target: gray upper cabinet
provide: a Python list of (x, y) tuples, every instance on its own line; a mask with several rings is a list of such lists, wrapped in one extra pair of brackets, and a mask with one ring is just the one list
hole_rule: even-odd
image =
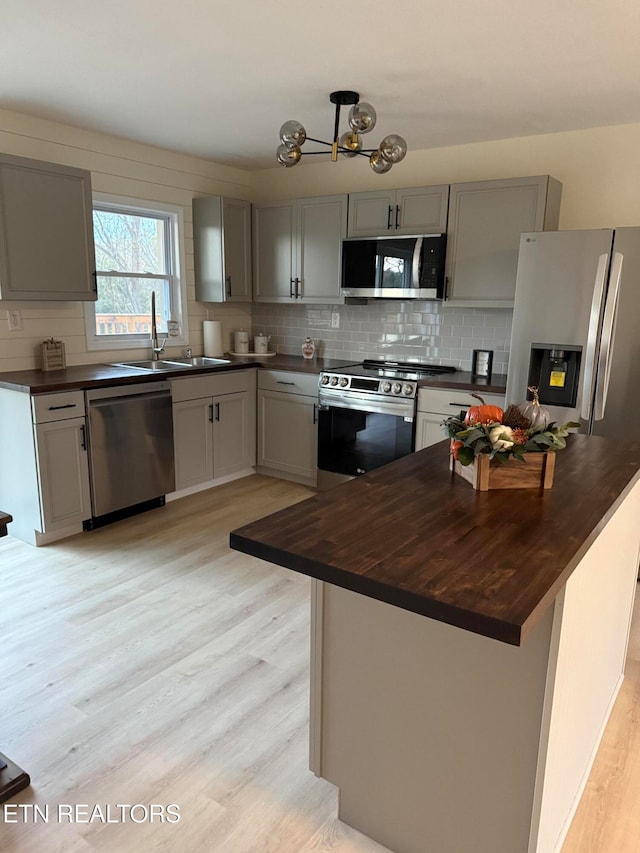
[(283, 302), (292, 300), (295, 296), (294, 287), (294, 201), (254, 204), (253, 215), (253, 258), (254, 300), (258, 302)]
[(522, 178), (453, 184), (450, 189), (449, 222), (447, 233), (446, 286), (445, 301), (452, 306), (471, 307), (513, 307), (520, 236), (523, 232), (558, 229), (561, 184), (547, 175)]
[(193, 199), (194, 256), (196, 299), (205, 302), (250, 302), (252, 298), (251, 263), (251, 204), (246, 201), (218, 196)]
[(427, 187), (418, 187), (355, 193), (349, 194), (348, 238), (387, 236), (391, 233), (400, 234), (438, 234), (445, 233), (447, 224), (449, 185)]
[(338, 303), (343, 301), (340, 290), (342, 240), (346, 235), (347, 195), (304, 198), (290, 201), (254, 205), (253, 224), (254, 258), (254, 298), (256, 302)]
[(0, 298), (15, 300), (38, 300), (93, 301), (97, 299), (92, 211), (91, 177), (89, 171), (7, 155), (0, 155)]

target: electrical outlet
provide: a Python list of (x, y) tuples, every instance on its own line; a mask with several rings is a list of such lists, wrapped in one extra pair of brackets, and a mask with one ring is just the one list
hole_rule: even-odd
[(331, 328), (336, 329), (340, 329), (340, 316), (339, 312), (331, 312)]
[(8, 311), (7, 314), (9, 330), (12, 331), (19, 331), (23, 329), (20, 311)]

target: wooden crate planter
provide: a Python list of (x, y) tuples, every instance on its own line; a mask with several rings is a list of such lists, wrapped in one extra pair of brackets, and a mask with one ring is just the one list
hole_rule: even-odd
[(488, 454), (481, 454), (475, 457), (474, 462), (467, 466), (463, 466), (450, 456), (450, 469), (470, 483), (475, 490), (484, 491), (492, 489), (505, 489), (538, 488), (548, 489), (552, 487), (555, 467), (555, 452), (528, 452), (524, 463), (510, 458), (505, 464), (490, 460)]

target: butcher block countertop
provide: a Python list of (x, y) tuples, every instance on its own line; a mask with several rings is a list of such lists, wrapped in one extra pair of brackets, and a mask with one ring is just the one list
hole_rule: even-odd
[(442, 442), (230, 533), (231, 548), (416, 613), (514, 645), (521, 645), (563, 586), (582, 557), (640, 475), (640, 442), (628, 443), (597, 437), (570, 435), (567, 448), (557, 454), (554, 486), (549, 490), (530, 489), (475, 491), (470, 484), (448, 470), (448, 442)]
[[(195, 368), (185, 365), (184, 368), (152, 371), (142, 370), (114, 364), (101, 363), (71, 366), (62, 370), (44, 371), (37, 369), (0, 372), (0, 388), (37, 394), (156, 381), (195, 375), (256, 367), (305, 373), (317, 375), (324, 371), (339, 371), (340, 367), (354, 364), (353, 361), (323, 358), (305, 359), (301, 356), (277, 354), (273, 356), (236, 357), (227, 355), (229, 364)], [(419, 387), (448, 387), (460, 390), (504, 394), (507, 375), (495, 375), (489, 380), (475, 377), (469, 372), (459, 370), (454, 373), (425, 377), (418, 382)], [(131, 361), (137, 360), (132, 356)]]
[(419, 388), (449, 388), (479, 393), (480, 395), (484, 393), (505, 394), (507, 374), (495, 374), (489, 379), (475, 376), (469, 371), (458, 370), (454, 373), (447, 373), (421, 378), (418, 382)]
[(37, 369), (18, 371), (0, 372), (0, 388), (20, 391), (35, 394), (147, 382), (255, 367), (262, 367), (281, 370), (318, 374), (324, 370), (330, 370), (345, 365), (344, 361), (325, 359), (315, 359), (307, 360), (299, 356), (277, 355), (261, 359), (257, 357), (249, 358), (230, 357), (230, 363), (204, 368), (185, 367), (177, 369), (150, 371), (108, 364), (92, 364), (72, 366), (62, 370), (44, 371)]

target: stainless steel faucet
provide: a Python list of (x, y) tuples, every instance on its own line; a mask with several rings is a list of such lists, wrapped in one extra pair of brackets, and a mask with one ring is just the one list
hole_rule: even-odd
[(164, 351), (167, 338), (165, 337), (161, 345), (159, 346), (156, 321), (155, 291), (152, 291), (151, 298), (151, 333), (152, 355), (152, 360), (157, 362), (160, 358), (160, 356)]

